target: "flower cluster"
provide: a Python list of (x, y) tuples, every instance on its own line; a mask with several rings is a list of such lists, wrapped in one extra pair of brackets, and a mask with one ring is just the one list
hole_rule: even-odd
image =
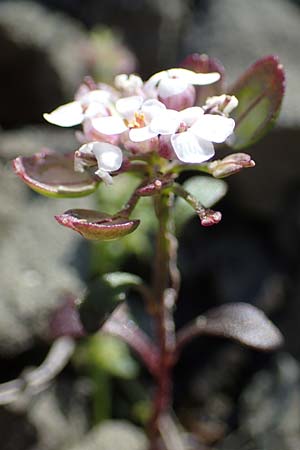
[(215, 152), (213, 143), (223, 143), (234, 131), (235, 121), (228, 115), (239, 103), (234, 96), (224, 95), (208, 98), (203, 106), (195, 106), (197, 86), (202, 86), (214, 83), (220, 79), (219, 72), (197, 73), (183, 68), (174, 68), (154, 74), (145, 82), (137, 75), (118, 75), (114, 81), (114, 86), (89, 82), (84, 83), (77, 92), (74, 101), (59, 107), (43, 117), (50, 123), (64, 127), (70, 127), (82, 124), (82, 131), (77, 132), (78, 139), (82, 145), (75, 154), (75, 170), (83, 171), (86, 166), (99, 165), (95, 174), (109, 184), (112, 179), (110, 173), (119, 170), (127, 156), (156, 152), (164, 158), (185, 163), (202, 163), (213, 157)]

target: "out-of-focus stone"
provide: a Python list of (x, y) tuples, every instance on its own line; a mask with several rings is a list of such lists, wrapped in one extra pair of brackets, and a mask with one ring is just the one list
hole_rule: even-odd
[(59, 152), (70, 152), (77, 149), (80, 145), (76, 139), (73, 129), (65, 129), (47, 125), (34, 125), (11, 131), (0, 132), (0, 158), (11, 160), (19, 156), (31, 156), (35, 153), (39, 152), (42, 148), (47, 148), (55, 150)]
[(0, 50), (1, 54), (0, 73), (0, 95), (1, 101), (0, 126), (9, 127), (42, 121), (42, 113), (47, 112), (71, 97), (81, 80), (89, 71), (90, 58), (89, 49), (90, 44), (82, 26), (74, 20), (58, 13), (53, 13), (31, 1), (5, 1), (0, 3)]
[(147, 450), (147, 441), (143, 432), (136, 427), (124, 421), (106, 421), (94, 429), (86, 435), (86, 437), (77, 445), (66, 450), (114, 450), (118, 449), (127, 450)]
[(257, 373), (253, 380), (243, 394), (241, 400), (241, 404), (239, 420), (241, 427), (238, 431), (229, 436), (217, 449), (224, 450), (268, 449), (277, 450), (288, 450), (300, 448), (300, 435), (299, 428), (300, 406), (300, 368), (297, 361), (287, 354), (279, 354), (275, 359), (272, 369), (262, 371)]
[(0, 215), (0, 258), (1, 262), (0, 285), (1, 294), (0, 309), (0, 355), (10, 355), (21, 352), (30, 347), (34, 338), (38, 336), (43, 338), (47, 333), (49, 315), (58, 303), (62, 294), (69, 291), (80, 294), (85, 285), (79, 280), (80, 275), (71, 262), (78, 248), (81, 239), (76, 234), (61, 228), (54, 219), (54, 215), (72, 207), (90, 207), (93, 203), (91, 198), (54, 200), (39, 196), (31, 196), (31, 191), (15, 177), (9, 167), (1, 166), (0, 171), (0, 202), (1, 206)]
[(55, 381), (52, 386), (32, 398), (24, 399), (10, 405), (0, 410), (0, 430), (3, 441), (1, 444), (1, 449), (6, 450), (59, 450), (67, 446), (74, 445), (78, 440), (83, 438), (88, 429), (89, 416), (88, 411), (89, 410), (88, 401), (90, 391), (89, 380), (81, 378), (74, 381), (62, 377)]
[(287, 72), (287, 91), (282, 113), (280, 117), (280, 123), (290, 127), (299, 125), (299, 101), (295, 93), (298, 89), (299, 69), (299, 60), (295, 56), (294, 48), (297, 48), (300, 37), (299, 21), (300, 17), (300, 9), (288, 0), (253, 0), (249, 2), (234, 0), (216, 0), (208, 3), (208, 9), (204, 12), (200, 7), (198, 12), (190, 16), (190, 23), (186, 28), (183, 48), (185, 53), (196, 52), (205, 52), (211, 56), (219, 58), (225, 65), (228, 76), (228, 83), (233, 82), (251, 63), (265, 55), (272, 54), (278, 55)]

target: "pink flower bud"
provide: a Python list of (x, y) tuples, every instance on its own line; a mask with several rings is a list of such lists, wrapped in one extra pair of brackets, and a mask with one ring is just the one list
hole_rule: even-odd
[(222, 217), (222, 216), (221, 212), (217, 211), (209, 210), (211, 209), (207, 209), (199, 213), (199, 217), (201, 221), (201, 225), (205, 227), (213, 226), (213, 225), (217, 224), (221, 221)]
[(180, 111), (187, 108), (194, 106), (196, 97), (196, 91), (193, 85), (189, 85), (181, 92), (172, 94), (172, 89), (159, 89), (159, 94), (158, 99), (169, 109)]

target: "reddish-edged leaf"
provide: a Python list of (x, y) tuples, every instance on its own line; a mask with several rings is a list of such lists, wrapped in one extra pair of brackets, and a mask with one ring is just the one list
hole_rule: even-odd
[(139, 220), (135, 220), (119, 217), (113, 217), (105, 213), (92, 210), (78, 209), (71, 209), (60, 215), (55, 216), (56, 220), (62, 225), (72, 229), (78, 232), (87, 239), (92, 240), (112, 240), (120, 238), (129, 234), (136, 229), (140, 222)]
[(272, 128), (279, 113), (285, 88), (285, 77), (283, 68), (276, 56), (271, 55), (260, 59), (247, 70), (228, 91), (228, 93), (236, 96), (239, 101), (238, 107), (234, 109), (231, 115), (236, 121), (235, 138), (231, 146), (236, 149), (240, 149), (253, 144)]
[(76, 172), (74, 169), (74, 153), (64, 154), (60, 154), (51, 150), (46, 150), (29, 157), (18, 157), (13, 162), (13, 167), (16, 174), (31, 188), (41, 194), (51, 197), (79, 197), (88, 195), (95, 191), (99, 183), (96, 179), (91, 176), (88, 172)]
[(198, 317), (195, 321), (185, 326), (178, 334), (178, 348), (181, 348), (193, 338), (202, 335), (220, 336), (232, 339), (244, 345), (258, 350), (269, 351), (278, 348), (283, 342), (283, 338), (281, 333), (278, 329), (265, 315), (261, 310), (247, 303), (231, 303), (210, 310), (202, 316)]
[(201, 54), (195, 53), (186, 57), (180, 64), (183, 68), (191, 70), (198, 73), (218, 72), (221, 76), (219, 81), (213, 84), (205, 86), (197, 87), (197, 97), (196, 104), (200, 106), (204, 104), (206, 99), (212, 96), (219, 95), (224, 92), (224, 85), (225, 71), (224, 67), (220, 61), (215, 58), (210, 58), (205, 54)]

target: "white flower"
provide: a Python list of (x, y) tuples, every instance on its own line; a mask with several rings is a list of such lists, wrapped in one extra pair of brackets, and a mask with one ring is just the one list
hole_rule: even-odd
[(219, 96), (208, 97), (204, 106), (205, 109), (211, 110), (211, 108), (217, 108), (218, 111), (228, 116), (232, 111), (234, 109), (238, 106), (238, 99), (234, 96), (223, 94)]
[(115, 84), (116, 88), (122, 91), (127, 95), (133, 95), (139, 93), (143, 86), (143, 82), (141, 78), (138, 76), (133, 74), (129, 75), (125, 74), (120, 74), (115, 77)]
[(100, 114), (103, 115), (107, 115), (109, 110), (111, 94), (107, 91), (98, 89), (100, 90), (94, 90), (89, 92), (80, 98), (80, 100), (74, 101), (63, 105), (57, 108), (50, 113), (45, 113), (43, 116), (49, 123), (63, 127), (70, 127), (81, 124), (85, 119), (94, 117)]
[(198, 73), (182, 68), (174, 68), (159, 72), (150, 77), (148, 81), (144, 85), (145, 92), (153, 96), (156, 91), (158, 97), (165, 98), (182, 93), (187, 89), (189, 85), (194, 85), (199, 86), (212, 84), (220, 79), (220, 75), (218, 72), (204, 73)]
[[(122, 152), (120, 148), (114, 145), (104, 142), (91, 142), (80, 147), (79, 152), (83, 154), (89, 155), (93, 154), (97, 159), (98, 169), (95, 173), (100, 178), (107, 184), (112, 184), (112, 178), (110, 173), (120, 169), (122, 164), (123, 156)], [(77, 166), (77, 170), (82, 170), (82, 167)]]
[[(142, 96), (128, 96), (116, 101), (115, 108), (118, 115), (114, 115), (105, 117), (96, 117), (91, 120), (92, 127), (98, 132), (104, 135), (117, 135), (129, 130), (131, 125), (130, 122), (135, 122), (137, 116), (141, 115), (141, 121), (147, 123), (156, 115), (158, 111), (167, 110), (164, 104), (155, 99), (143, 101)], [(126, 123), (124, 119), (126, 119)], [(146, 138), (142, 140), (148, 139)]]
[[(141, 142), (152, 138), (159, 135), (170, 135), (171, 145), (176, 155), (180, 161), (190, 163), (201, 163), (211, 158), (215, 154), (213, 143), (219, 143), (223, 142), (232, 134), (235, 124), (234, 120), (223, 116), (210, 114), (204, 114), (203, 108), (197, 107), (193, 107), (180, 111), (180, 112), (163, 108), (154, 115), (148, 125), (144, 127), (131, 129), (129, 133), (130, 139), (134, 142)], [(184, 132), (178, 129), (183, 126)]]

